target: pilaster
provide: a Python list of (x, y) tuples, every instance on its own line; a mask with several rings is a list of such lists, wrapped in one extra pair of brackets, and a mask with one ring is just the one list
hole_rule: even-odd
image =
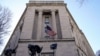
[(41, 33), (42, 35), (42, 15), (43, 11), (41, 10), (37, 10), (39, 11), (38, 20), (38, 25), (37, 29), (38, 27), (37, 32), (37, 38), (38, 40), (42, 37)]
[[(57, 32), (57, 27), (56, 22), (55, 11), (57, 10), (51, 10), (52, 16), (52, 23), (53, 29), (55, 32), (56, 34)], [(54, 38), (57, 39), (57, 35), (55, 35)]]

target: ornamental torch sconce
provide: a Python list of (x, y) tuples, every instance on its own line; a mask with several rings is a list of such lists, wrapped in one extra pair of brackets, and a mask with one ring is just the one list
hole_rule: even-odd
[(40, 54), (42, 50), (43, 47), (41, 47), (38, 45), (33, 45), (29, 44), (28, 47), (28, 48), (30, 52), (29, 54), (32, 56), (36, 56), (36, 53), (38, 53), (38, 56), (40, 56)]

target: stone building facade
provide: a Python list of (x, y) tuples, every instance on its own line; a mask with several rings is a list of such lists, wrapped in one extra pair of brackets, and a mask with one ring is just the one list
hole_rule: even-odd
[[(37, 46), (42, 47), (42, 50), (40, 54), (36, 53), (36, 56), (95, 56), (93, 51), (88, 42), (84, 34), (79, 28), (75, 22), (66, 5), (63, 0), (29, 0), (29, 3), (26, 4), (26, 8), (17, 25), (5, 49), (5, 50), (9, 49), (13, 49), (17, 52), (13, 53), (12, 52), (12, 56), (31, 56), (30, 51), (28, 48), (28, 46), (29, 44), (34, 45), (39, 45)], [(57, 34), (53, 36), (52, 36), (46, 33), (45, 30), (46, 25), (50, 26), (53, 32), (54, 31)], [(54, 50), (49, 47), (53, 44), (55, 43), (57, 44), (57, 48)], [(5, 51), (2, 55), (3, 56), (4, 56)]]

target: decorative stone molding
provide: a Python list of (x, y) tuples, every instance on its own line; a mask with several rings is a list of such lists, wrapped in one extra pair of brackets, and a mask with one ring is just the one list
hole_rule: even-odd
[(27, 5), (26, 3), (27, 7), (32, 6), (44, 6), (42, 5), (49, 6), (63, 6), (67, 4), (64, 3), (27, 3)]
[(29, 3), (64, 3), (64, 1), (62, 0), (29, 0)]

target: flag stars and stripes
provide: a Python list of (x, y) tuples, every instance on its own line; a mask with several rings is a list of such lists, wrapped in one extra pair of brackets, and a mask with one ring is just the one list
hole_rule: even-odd
[(56, 34), (51, 28), (51, 27), (47, 25), (45, 28), (45, 32), (49, 35), (51, 36), (55, 36)]

